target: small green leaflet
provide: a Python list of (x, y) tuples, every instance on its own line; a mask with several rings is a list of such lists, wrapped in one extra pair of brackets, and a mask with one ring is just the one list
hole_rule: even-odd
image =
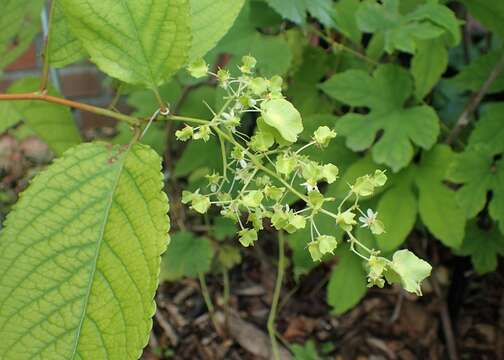
[(362, 35), (358, 27), (355, 16), (360, 4), (360, 0), (339, 0), (334, 6), (334, 14), (333, 16), (336, 28), (352, 41), (353, 43), (358, 44), (360, 43)]
[(414, 54), (417, 47), (417, 41), (437, 38), (446, 33), (449, 37), (450, 41), (450, 45), (455, 46), (460, 42), (460, 35), (459, 24), (453, 12), (445, 6), (432, 1), (419, 5), (415, 10), (403, 16), (399, 11), (399, 0), (384, 0), (381, 4), (375, 1), (366, 1), (362, 2), (356, 16), (359, 29), (364, 32), (373, 33), (383, 33), (385, 50), (391, 54), (395, 49)]
[[(373, 146), (372, 153), (374, 159), (377, 163), (389, 165), (395, 172), (408, 165), (412, 158), (414, 153), (413, 143), (425, 149), (431, 148), (436, 141), (439, 131), (439, 120), (434, 109), (427, 105), (405, 108), (404, 103), (412, 95), (412, 82), (408, 73), (397, 65), (381, 65), (374, 72), (372, 76), (361, 70), (349, 70), (335, 75), (321, 85), (322, 90), (335, 99), (353, 106), (370, 108), (370, 114), (349, 113), (343, 116), (336, 124), (336, 131), (342, 135), (346, 136), (348, 147), (355, 151), (361, 151)], [(373, 145), (376, 134), (379, 130), (383, 130), (385, 134)]]
[(208, 51), (214, 47), (217, 43), (226, 33), (233, 24), (240, 11), (244, 4), (245, 0), (191, 0), (192, 43), (189, 55), (189, 60), (192, 60), (203, 57)]
[[(60, 105), (39, 101), (13, 101), (0, 103), (0, 116), (8, 123), (14, 123), (18, 121), (23, 120), (32, 131), (48, 144), (49, 148), (57, 155), (61, 155), (66, 150), (70, 147), (80, 143), (81, 139), (78, 130), (75, 125), (73, 116), (68, 108)], [(26, 77), (17, 81), (10, 86), (8, 90), (9, 93), (18, 93), (34, 91), (39, 87), (40, 79), (30, 77)], [(60, 95), (50, 85), (48, 90), (49, 94), (58, 96)]]
[(71, 149), (35, 178), (8, 216), (0, 236), (0, 356), (3, 360), (31, 359), (51, 360), (56, 359), (138, 359), (148, 341), (155, 309), (154, 295), (158, 284), (160, 256), (169, 241), (168, 199), (163, 190), (160, 156), (146, 146), (138, 145), (128, 148), (97, 142), (83, 144)]
[(51, 66), (59, 68), (80, 60), (86, 56), (86, 52), (80, 42), (71, 31), (66, 17), (61, 6), (60, 1), (54, 0), (52, 19), (50, 26), (49, 59)]
[(283, 17), (298, 24), (304, 24), (308, 13), (325, 25), (330, 26), (334, 24), (332, 18), (333, 9), (332, 8), (333, 5), (331, 0), (266, 0), (269, 5)]
[(320, 360), (320, 358), (317, 352), (316, 343), (312, 340), (308, 340), (302, 345), (296, 344), (292, 345), (290, 349), (293, 353), (296, 360)]
[[(463, 91), (468, 90), (477, 91), (481, 88), (492, 72), (496, 65), (504, 55), (503, 51), (499, 49), (491, 51), (486, 54), (482, 55), (474, 60), (468, 65), (463, 67), (459, 73), (448, 81), (455, 85), (458, 90)], [(496, 93), (504, 90), (504, 73), (501, 73), (492, 83), (487, 93)]]
[(125, 0), (118, 2), (114, 0), (86, 0), (77, 2), (72, 0), (59, 0), (66, 15), (71, 29), (74, 34), (81, 42), (95, 64), (103, 71), (111, 76), (131, 84), (142, 84), (154, 90), (185, 64), (188, 56), (191, 40), (190, 17), (190, 5), (188, 0)]
[(380, 249), (386, 253), (395, 250), (402, 244), (413, 228), (416, 221), (418, 208), (417, 200), (410, 185), (398, 184), (381, 196), (378, 204), (377, 211), (379, 218), (386, 226), (386, 232), (376, 237), (377, 243)]
[(471, 134), (469, 140), (469, 147), (478, 146), (481, 144), (485, 146), (491, 155), (495, 155), (504, 153), (504, 103), (491, 103), (485, 105), (482, 115), (477, 123), (475, 128)]
[(0, 0), (0, 30), (0, 74), (4, 67), (12, 62), (27, 50), (35, 36), (39, 31), (40, 24), (39, 20), (41, 11), (45, 2), (42, 0)]
[(459, 255), (471, 256), (471, 261), (475, 269), (479, 274), (483, 274), (497, 270), (498, 260), (498, 256), (504, 256), (504, 237), (495, 226), (489, 230), (485, 230), (478, 227), (477, 223), (474, 221), (469, 224), (464, 241), (461, 248), (456, 253)]
[(447, 145), (436, 145), (431, 151), (423, 153), (421, 161), (418, 167), (414, 168), (414, 172), (413, 177), (419, 192), (419, 213), (422, 220), (432, 234), (444, 244), (452, 248), (458, 248), (462, 243), (465, 231), (465, 222), (464, 209), (460, 207), (455, 198), (456, 193), (447, 187), (443, 182), (447, 177), (447, 169), (454, 157), (452, 150)]
[(160, 279), (163, 281), (171, 281), (186, 277), (197, 277), (199, 273), (205, 273), (209, 271), (213, 255), (213, 249), (209, 239), (202, 237), (196, 237), (193, 233), (186, 231), (182, 231), (173, 235), (172, 239), (167, 251), (162, 257)]
[(327, 288), (327, 301), (333, 308), (334, 314), (341, 314), (347, 311), (357, 304), (367, 292), (367, 277), (361, 259), (349, 250), (349, 246), (341, 246), (336, 252), (340, 259), (333, 269), (331, 275)]
[(443, 39), (437, 38), (417, 42), (417, 51), (412, 59), (411, 66), (411, 72), (415, 81), (415, 95), (418, 100), (422, 100), (438, 82), (446, 69), (448, 64), (448, 52), (444, 44)]

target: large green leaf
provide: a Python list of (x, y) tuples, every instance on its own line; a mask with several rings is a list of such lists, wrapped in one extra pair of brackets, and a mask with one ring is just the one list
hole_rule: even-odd
[(36, 34), (38, 33), (40, 24), (39, 20), (44, 1), (42, 0), (0, 0), (0, 69), (0, 74), (2, 69), (13, 61), (27, 50)]
[(189, 0), (86, 0), (82, 1), (66, 0), (59, 1), (67, 17), (71, 30), (79, 39), (90, 56), (92, 61), (98, 65), (105, 73), (128, 83), (145, 85), (151, 88), (155, 88), (166, 80), (187, 61), (191, 40), (190, 15)]
[(50, 26), (49, 57), (50, 64), (54, 67), (62, 67), (75, 62), (85, 57), (86, 53), (81, 43), (71, 31), (66, 16), (63, 11), (59, 1), (55, 0), (53, 10), (52, 18)]
[(364, 150), (372, 146), (378, 131), (383, 130), (383, 134), (374, 146), (372, 152), (373, 158), (376, 162), (390, 166), (394, 171), (398, 171), (410, 162), (414, 155), (413, 143), (425, 149), (429, 149), (436, 141), (439, 131), (439, 120), (433, 108), (427, 105), (404, 108), (405, 101), (412, 95), (412, 82), (408, 73), (403, 69), (395, 65), (382, 65), (377, 68), (372, 76), (361, 70), (350, 70), (335, 75), (321, 85), (322, 89), (332, 97), (353, 106), (370, 108), (370, 113), (366, 115), (355, 113), (348, 113), (339, 120), (336, 125), (336, 130), (347, 138), (347, 146), (356, 151)]
[[(23, 120), (33, 132), (46, 142), (51, 149), (59, 156), (68, 148), (81, 142), (80, 136), (74, 122), (74, 119), (69, 109), (63, 106), (40, 101), (14, 101), (0, 103), (0, 115), (2, 121), (13, 122)], [(34, 91), (38, 88), (40, 80), (36, 78), (27, 77), (13, 83), (8, 90), (9, 93), (17, 93)], [(60, 95), (49, 85), (48, 93), (54, 95)]]
[(148, 341), (155, 305), (153, 299), (158, 283), (160, 256), (167, 246), (169, 222), (167, 217), (168, 203), (166, 195), (162, 192), (163, 180), (160, 157), (148, 147), (138, 145), (128, 148), (101, 143), (86, 143), (71, 149), (46, 170), (36, 177), (9, 215), (0, 237), (0, 356), (4, 360), (16, 359), (138, 359)]
[(192, 33), (193, 37), (192, 44), (189, 55), (189, 59), (192, 60), (203, 56), (216, 45), (218, 41), (222, 38), (233, 24), (240, 11), (244, 4), (245, 0), (191, 0), (191, 11)]
[(347, 311), (357, 304), (367, 292), (367, 279), (361, 259), (349, 250), (348, 245), (337, 250), (337, 255), (340, 255), (338, 264), (333, 268), (327, 288), (327, 301), (333, 308), (334, 314), (341, 314)]

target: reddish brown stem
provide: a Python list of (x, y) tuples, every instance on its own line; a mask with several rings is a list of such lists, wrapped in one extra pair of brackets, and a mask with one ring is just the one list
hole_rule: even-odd
[(133, 126), (139, 126), (141, 121), (137, 118), (110, 110), (83, 103), (78, 102), (42, 93), (18, 93), (16, 94), (0, 94), (0, 101), (17, 101), (24, 100), (45, 101), (73, 108), (114, 118), (120, 121), (124, 121)]

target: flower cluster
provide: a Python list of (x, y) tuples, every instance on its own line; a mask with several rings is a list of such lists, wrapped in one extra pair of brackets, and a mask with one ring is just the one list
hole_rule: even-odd
[[(238, 234), (240, 243), (245, 247), (254, 246), (267, 218), (275, 229), (291, 234), (309, 226), (311, 237), (305, 244), (313, 260), (319, 261), (336, 250), (339, 241), (334, 234), (321, 233), (316, 223), (320, 216), (328, 216), (334, 221), (335, 231), (338, 226), (345, 235), (343, 241), (350, 243), (350, 249), (367, 263), (369, 286), (384, 286), (385, 281), (402, 283), (406, 290), (420, 294), (420, 282), (430, 274), (431, 266), (407, 250), (397, 251), (390, 260), (380, 255), (379, 251), (369, 248), (355, 237), (354, 230), (359, 226), (378, 236), (385, 231), (384, 225), (372, 209), (361, 210), (358, 199), (372, 195), (376, 189), (385, 185), (388, 176), (382, 170), (357, 178), (337, 204), (337, 212), (327, 211), (328, 205), (339, 200), (324, 195), (320, 185), (337, 181), (339, 170), (335, 164), (315, 161), (307, 155), (305, 150), (313, 146), (324, 150), (337, 135), (335, 131), (326, 126), (319, 127), (313, 134), (311, 141), (303, 145), (297, 145), (298, 136), (303, 130), (301, 115), (296, 109), (282, 94), (282, 79), (277, 76), (266, 78), (253, 75), (257, 60), (245, 55), (239, 68), (239, 76), (233, 76), (223, 68), (212, 74), (204, 60), (199, 60), (189, 66), (189, 71), (194, 77), (213, 76), (227, 94), (224, 105), (219, 111), (214, 111), (210, 121), (198, 121), (196, 126), (186, 125), (175, 133), (179, 141), (196, 140), (207, 141), (212, 136), (216, 136), (221, 144), (223, 164), (222, 173), (207, 174), (208, 187), (194, 192), (184, 191), (182, 201), (198, 213), (204, 214), (213, 206), (219, 208), (221, 215), (237, 223), (240, 228)], [(243, 115), (253, 113), (256, 123), (255, 132), (250, 136), (240, 131)]]

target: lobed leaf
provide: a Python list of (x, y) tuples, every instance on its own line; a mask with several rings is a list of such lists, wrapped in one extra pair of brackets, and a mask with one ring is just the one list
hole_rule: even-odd
[(213, 255), (213, 249), (209, 239), (202, 237), (196, 237), (193, 233), (186, 231), (181, 231), (173, 235), (167, 252), (162, 257), (160, 278), (163, 280), (172, 281), (186, 277), (197, 277), (199, 273), (205, 273), (209, 271)]
[(347, 146), (356, 151), (362, 151), (372, 146), (379, 130), (384, 130), (383, 136), (374, 144), (372, 152), (373, 158), (377, 163), (389, 165), (396, 172), (407, 165), (413, 157), (413, 143), (425, 149), (431, 148), (436, 141), (439, 131), (439, 120), (436, 113), (432, 107), (424, 105), (404, 108), (404, 103), (410, 96), (412, 92), (412, 82), (407, 72), (396, 65), (380, 65), (371, 76), (361, 70), (350, 70), (335, 75), (321, 85), (322, 90), (335, 99), (347, 103), (352, 106), (365, 107), (370, 108), (370, 113), (366, 115), (351, 113), (345, 115), (336, 123), (336, 130), (341, 134), (346, 136)]

